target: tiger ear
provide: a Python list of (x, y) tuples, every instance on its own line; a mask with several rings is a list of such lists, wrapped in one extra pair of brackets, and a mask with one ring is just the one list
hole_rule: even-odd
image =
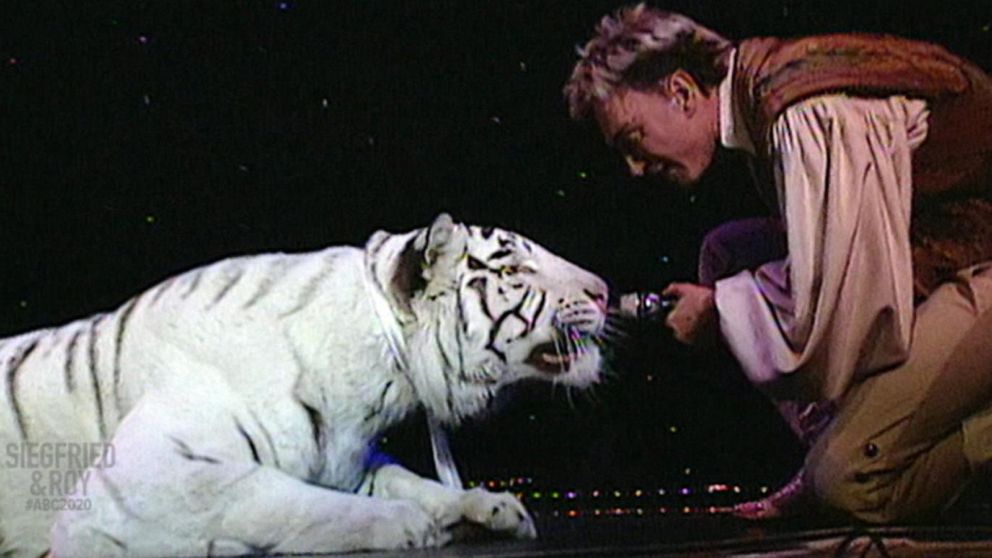
[(417, 236), (414, 246), (422, 255), (422, 263), (425, 272), (424, 278), (429, 280), (439, 275), (438, 271), (453, 267), (459, 256), (463, 253), (466, 243), (466, 237), (464, 228), (457, 225), (448, 213), (440, 213), (431, 225)]
[(406, 245), (397, 258), (391, 282), (392, 298), (400, 311), (412, 316), (410, 301), (417, 293), (424, 291), (437, 279), (446, 277), (451, 278), (455, 276), (454, 271), (458, 259), (464, 251), (467, 235), (465, 227), (457, 225), (447, 213), (442, 213), (434, 221), (432, 225), (418, 232)]

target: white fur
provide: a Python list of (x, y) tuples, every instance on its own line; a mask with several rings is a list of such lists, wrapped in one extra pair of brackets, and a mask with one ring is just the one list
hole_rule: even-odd
[[(14, 412), (15, 398), (29, 442), (111, 442), (116, 460), (111, 467), (71, 471), (86, 474), (85, 497), (93, 505), (89, 511), (26, 512), (34, 469), (0, 463), (0, 534), (5, 552), (34, 558), (50, 546), (55, 556), (170, 555), (238, 554), (251, 551), (318, 552), (433, 546), (447, 542), (449, 526), (464, 519), (525, 538), (537, 535), (525, 508), (511, 495), (451, 489), (394, 465), (375, 467), (368, 458), (377, 435), (421, 405), (449, 426), (484, 411), (498, 388), (526, 377), (549, 377), (526, 361), (532, 348), (552, 338), (556, 319), (588, 334), (602, 329), (602, 307), (586, 293), (606, 297), (603, 281), (514, 234), (497, 230), (485, 240), (480, 229), (457, 225), (443, 214), (429, 228), (398, 235), (375, 233), (364, 251), (340, 246), (304, 255), (273, 254), (226, 260), (183, 274), (141, 294), (117, 311), (0, 341), (0, 363), (7, 383), (0, 402), (0, 440), (4, 453), (24, 442)], [(487, 290), (469, 286), (466, 258), (490, 255), (500, 242), (512, 240), (513, 253), (504, 260), (529, 271), (508, 276), (485, 270)], [(553, 380), (584, 386), (598, 379), (599, 351), (591, 345)], [(403, 355), (394, 354), (364, 284), (369, 277), (387, 302), (406, 348)], [(507, 361), (485, 348), (493, 322), (482, 316), (483, 299), (491, 312), (518, 303), (534, 329), (525, 335), (526, 321), (505, 319), (494, 342)], [(394, 284), (412, 247), (420, 257), (423, 284), (407, 293)], [(509, 284), (525, 284), (529, 296), (514, 299)], [(98, 420), (94, 383), (99, 385), (103, 422)], [(538, 291), (545, 293), (546, 308), (537, 313)], [(459, 302), (468, 327), (458, 327)], [(23, 361), (17, 355), (33, 346)]]

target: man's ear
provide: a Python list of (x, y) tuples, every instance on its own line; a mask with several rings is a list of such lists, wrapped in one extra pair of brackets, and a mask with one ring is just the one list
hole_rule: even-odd
[(690, 116), (696, 109), (696, 105), (699, 97), (703, 92), (695, 79), (687, 72), (681, 69), (678, 69), (666, 78), (665, 89), (668, 96), (676, 106)]

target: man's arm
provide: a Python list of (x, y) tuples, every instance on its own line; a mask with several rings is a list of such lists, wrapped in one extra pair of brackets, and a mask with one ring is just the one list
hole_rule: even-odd
[(871, 372), (902, 361), (908, 350), (913, 312), (911, 254), (908, 234), (911, 198), (911, 151), (926, 135), (919, 125), (922, 106), (900, 99), (859, 99), (836, 95), (812, 98), (789, 108), (771, 130), (778, 195), (788, 235), (789, 258), (717, 282), (715, 296), (722, 335), (754, 384), (767, 386), (802, 368), (814, 373), (802, 379), (806, 396), (830, 400), (843, 394), (856, 372)]

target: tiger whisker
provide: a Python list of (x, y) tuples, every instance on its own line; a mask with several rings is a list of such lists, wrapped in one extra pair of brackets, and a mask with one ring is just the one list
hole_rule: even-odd
[(609, 332), (609, 333), (625, 337), (629, 335), (629, 331), (625, 328), (620, 327), (607, 321), (603, 326), (603, 331)]
[(606, 315), (608, 319), (611, 319), (625, 321), (630, 321), (631, 317), (622, 312), (619, 308), (611, 307), (606, 310)]
[(599, 335), (604, 340), (610, 343), (618, 343), (622, 344), (627, 343), (630, 337), (625, 333), (619, 333), (608, 329), (604, 329)]
[(573, 399), (572, 394), (571, 386), (566, 385), (565, 392), (566, 396), (566, 400), (568, 403), (570, 410), (576, 411), (576, 407)]
[(613, 319), (607, 316), (601, 319), (602, 327), (610, 327), (614, 329), (628, 329), (629, 324), (627, 322)]
[(559, 334), (558, 329), (555, 329), (552, 336), (552, 339), (559, 362), (558, 361), (560, 373), (565, 373), (564, 365), (562, 359), (562, 354), (558, 338)]
[(576, 354), (575, 347), (575, 338), (576, 332), (574, 327), (570, 325), (565, 325), (565, 336), (567, 341), (566, 346), (568, 357), (569, 359), (573, 358)]
[(590, 386), (590, 388), (583, 391), (582, 394), (592, 405), (597, 406), (601, 405), (601, 401), (595, 389), (595, 386)]
[(585, 334), (579, 333), (579, 337), (576, 341), (576, 345), (579, 351), (579, 356), (586, 356), (589, 352), (589, 347), (585, 344), (589, 342), (590, 336)]
[(634, 324), (628, 319), (622, 318), (620, 317), (607, 315), (605, 318), (604, 323), (612, 327), (619, 329), (630, 329)]
[(578, 348), (580, 356), (586, 356), (588, 352), (588, 349), (586, 345), (588, 336), (580, 336), (577, 341)]
[(579, 356), (583, 356), (585, 352), (584, 345), (584, 337), (576, 326), (571, 327), (573, 338), (573, 342), (576, 352)]
[(601, 376), (605, 381), (620, 378), (620, 372), (613, 367), (609, 362), (604, 364), (603, 370)]
[(566, 335), (567, 341), (566, 347), (567, 351), (567, 357), (570, 363), (576, 357), (578, 353), (576, 349), (576, 339), (575, 335), (576, 331), (575, 328), (570, 325), (567, 327), (567, 331)]

